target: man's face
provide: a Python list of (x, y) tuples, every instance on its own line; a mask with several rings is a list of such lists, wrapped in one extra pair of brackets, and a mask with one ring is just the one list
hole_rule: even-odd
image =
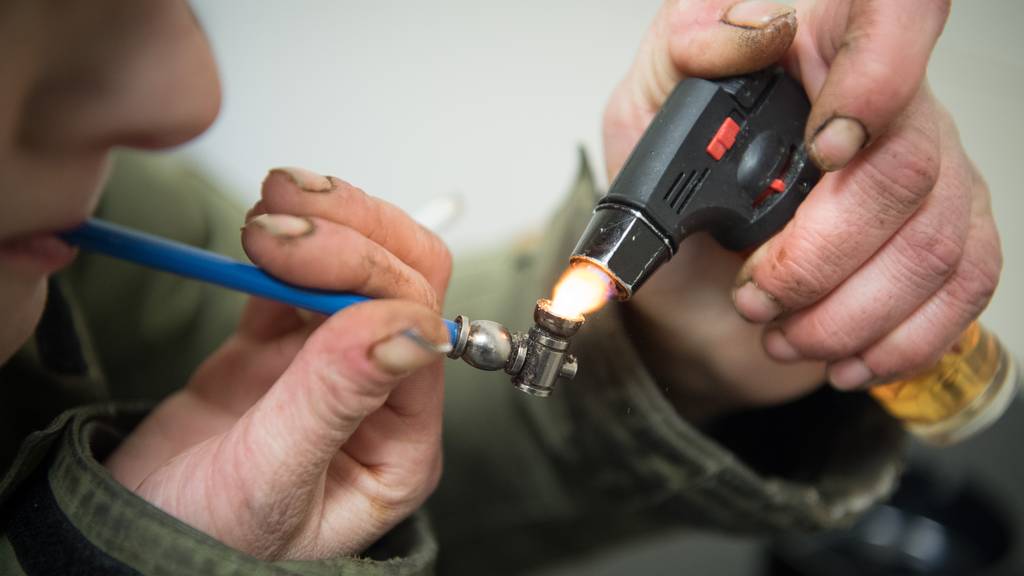
[(180, 144), (205, 130), (217, 115), (220, 98), (216, 69), (206, 40), (187, 3), (179, 0), (0, 0), (0, 169), (0, 364), (7, 359), (32, 333), (45, 302), (46, 277), (70, 262), (75, 252), (54, 235), (82, 221), (94, 210), (105, 175), (110, 148), (122, 146), (156, 149)]

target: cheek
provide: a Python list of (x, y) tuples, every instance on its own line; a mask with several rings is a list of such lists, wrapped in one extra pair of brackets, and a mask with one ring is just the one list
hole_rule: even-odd
[(31, 336), (40, 318), (47, 295), (46, 278), (29, 279), (13, 274), (7, 274), (0, 267), (0, 318), (5, 318), (4, 322), (0, 323), (0, 365), (7, 361)]

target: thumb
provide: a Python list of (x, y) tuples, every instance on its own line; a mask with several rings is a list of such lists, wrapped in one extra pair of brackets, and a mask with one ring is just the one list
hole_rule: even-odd
[[(245, 456), (246, 475), (258, 479), (259, 498), (271, 498), (313, 487), (331, 461), (366, 418), (383, 406), (395, 388), (411, 373), (440, 360), (448, 344), (448, 332), (437, 313), (418, 303), (394, 300), (376, 300), (348, 308), (332, 316), (311, 336), (293, 362), (268, 392), (239, 422), (229, 435), (228, 444), (240, 447)], [(428, 349), (426, 342), (437, 343), (437, 350)], [(419, 335), (415, 340), (406, 334), (413, 330)]]
[(840, 170), (864, 147), (881, 135), (907, 106), (920, 89), (932, 50), (945, 24), (950, 8), (950, 0), (934, 0), (927, 2), (880, 2), (861, 0), (849, 0), (842, 10), (816, 4), (806, 22), (819, 55), (829, 66), (822, 86), (807, 86), (809, 93), (817, 95), (808, 122), (806, 134), (812, 158), (825, 170)]
[(604, 122), (606, 161), (610, 178), (616, 174), (643, 131), (677, 84), (687, 76), (714, 78), (752, 72), (779, 61), (792, 43), (797, 26), (795, 9), (783, 4), (761, 0), (667, 0), (660, 9), (639, 50), (630, 70), (614, 92), (606, 110)]

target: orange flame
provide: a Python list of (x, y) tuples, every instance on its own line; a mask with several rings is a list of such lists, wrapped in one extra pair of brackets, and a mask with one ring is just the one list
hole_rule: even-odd
[(590, 264), (581, 263), (574, 265), (566, 271), (556, 285), (550, 311), (559, 316), (567, 318), (574, 318), (597, 310), (608, 300), (612, 292), (612, 280), (599, 268)]

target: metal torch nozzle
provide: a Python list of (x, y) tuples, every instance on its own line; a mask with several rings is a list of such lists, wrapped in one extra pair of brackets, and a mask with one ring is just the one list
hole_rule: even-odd
[(470, 321), (464, 316), (458, 316), (455, 321), (459, 326), (458, 341), (449, 356), (462, 359), (478, 369), (493, 371), (502, 369), (512, 376), (513, 385), (520, 390), (539, 397), (546, 397), (550, 395), (560, 377), (570, 381), (576, 375), (577, 365), (575, 357), (568, 353), (569, 340), (585, 322), (583, 317), (568, 318), (556, 315), (551, 310), (551, 300), (539, 299), (534, 310), (535, 326), (527, 332), (511, 332), (500, 323), (486, 320)]

